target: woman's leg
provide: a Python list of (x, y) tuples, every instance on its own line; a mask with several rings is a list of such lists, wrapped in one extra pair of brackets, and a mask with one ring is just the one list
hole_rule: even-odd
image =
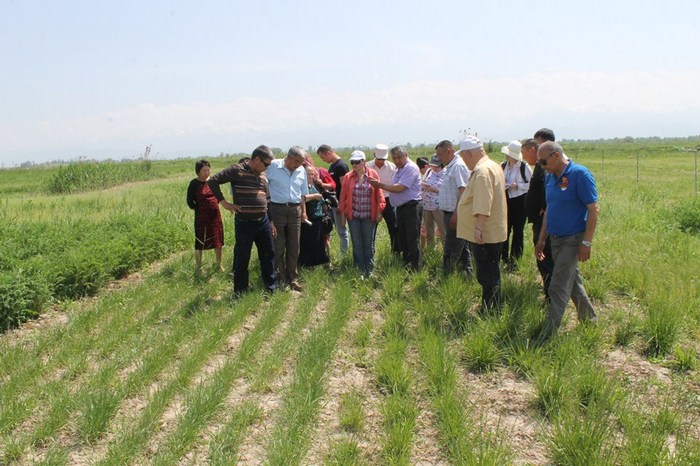
[(222, 265), (222, 248), (220, 247), (215, 249), (216, 265), (216, 269), (221, 272), (223, 272), (224, 271)]
[(202, 250), (198, 249), (195, 249), (195, 261), (196, 267), (195, 272), (198, 273), (201, 271), (202, 255)]

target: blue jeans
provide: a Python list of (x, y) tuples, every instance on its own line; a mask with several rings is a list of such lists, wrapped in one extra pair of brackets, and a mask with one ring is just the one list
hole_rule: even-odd
[(346, 254), (349, 247), (349, 241), (347, 225), (343, 226), (340, 223), (340, 217), (344, 215), (336, 208), (332, 209), (335, 229), (338, 235), (340, 243), (340, 248), (341, 256), (344, 256)]
[(360, 270), (364, 276), (368, 276), (374, 271), (374, 261), (375, 245), (374, 241), (377, 224), (368, 219), (353, 219), (348, 221), (350, 230), (353, 250), (353, 257), (354, 263)]
[(267, 215), (260, 220), (242, 220), (237, 217), (235, 219), (235, 236), (236, 240), (234, 248), (233, 270), (234, 280), (234, 293), (241, 293), (247, 291), (249, 284), (249, 275), (248, 268), (253, 244), (255, 244), (258, 252), (261, 274), (266, 290), (272, 292), (276, 287), (276, 277), (274, 265), (274, 246), (270, 224)]

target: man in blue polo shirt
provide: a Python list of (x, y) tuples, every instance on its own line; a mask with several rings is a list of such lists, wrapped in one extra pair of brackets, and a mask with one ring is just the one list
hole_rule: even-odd
[(547, 322), (541, 338), (546, 339), (556, 333), (561, 323), (569, 298), (573, 301), (580, 321), (597, 319), (595, 312), (584, 288), (578, 262), (584, 262), (590, 258), (593, 238), (597, 222), (599, 210), (596, 185), (592, 175), (586, 167), (577, 164), (566, 158), (560, 145), (549, 140), (539, 147), (537, 156), (539, 164), (548, 173), (545, 180), (545, 189), (547, 206), (539, 239), (535, 249), (536, 254), (540, 260), (544, 257), (545, 242), (548, 236), (551, 240), (552, 251), (554, 266), (549, 287), (550, 304)]
[(306, 155), (306, 151), (298, 145), (290, 148), (286, 157), (280, 160), (273, 160), (267, 170), (267, 177), (269, 185), (270, 201), (269, 211), (275, 250), (275, 265), (281, 286), (288, 286), (297, 292), (303, 289), (298, 281), (298, 263), (301, 222), (307, 220), (305, 208), (305, 198), (309, 193), (306, 172), (302, 164)]

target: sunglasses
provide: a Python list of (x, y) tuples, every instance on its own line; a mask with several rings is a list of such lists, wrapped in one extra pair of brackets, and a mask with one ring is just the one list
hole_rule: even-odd
[(547, 165), (547, 161), (558, 151), (555, 151), (551, 153), (546, 157), (538, 160), (538, 163), (543, 167)]
[(363, 161), (359, 160), (353, 160), (355, 161), (350, 161), (351, 165), (356, 165), (361, 163)]

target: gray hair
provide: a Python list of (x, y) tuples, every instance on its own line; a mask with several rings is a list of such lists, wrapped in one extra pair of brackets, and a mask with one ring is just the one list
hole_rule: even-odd
[(307, 153), (302, 147), (298, 146), (293, 146), (288, 150), (287, 157), (294, 158), (298, 157), (299, 158), (304, 159), (307, 155)]
[(396, 145), (397, 146), (393, 146), (390, 150), (390, 152), (393, 156), (394, 153), (398, 153), (407, 157), (408, 157), (408, 153), (406, 151), (402, 146)]
[(547, 141), (540, 145), (538, 150), (538, 154), (541, 152), (545, 153), (548, 155), (558, 152), (559, 154), (563, 154), (563, 150), (561, 146), (557, 143), (552, 141)]

